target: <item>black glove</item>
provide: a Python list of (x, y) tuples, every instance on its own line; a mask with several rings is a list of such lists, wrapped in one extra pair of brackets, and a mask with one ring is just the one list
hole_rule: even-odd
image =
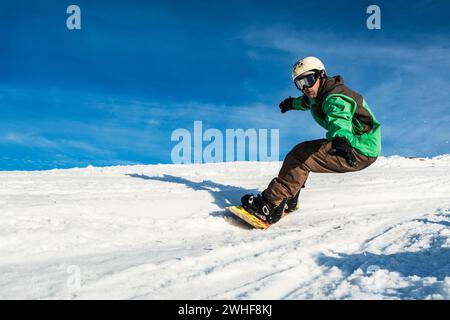
[(342, 137), (337, 137), (332, 140), (332, 148), (327, 152), (331, 155), (336, 155), (344, 158), (350, 166), (354, 167), (357, 165), (357, 161), (355, 157), (352, 152), (352, 147), (347, 139)]
[(285, 113), (287, 111), (292, 110), (294, 109), (293, 104), (294, 97), (290, 97), (285, 99), (279, 104), (279, 107), (281, 111), (281, 113)]

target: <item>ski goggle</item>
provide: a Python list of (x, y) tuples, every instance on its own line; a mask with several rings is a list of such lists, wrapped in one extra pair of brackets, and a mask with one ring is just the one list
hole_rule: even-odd
[(304, 87), (309, 88), (310, 88), (316, 83), (318, 76), (317, 78), (317, 73), (311, 73), (311, 74), (304, 76), (300, 76), (295, 79), (294, 82), (298, 90), (303, 91)]

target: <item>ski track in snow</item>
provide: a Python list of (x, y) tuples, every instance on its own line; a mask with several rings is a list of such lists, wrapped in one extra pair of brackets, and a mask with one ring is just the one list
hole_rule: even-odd
[(247, 162), (214, 164), (93, 167), (58, 170), (23, 172), (18, 171), (0, 172), (0, 299), (332, 299), (450, 299), (450, 155), (427, 159), (407, 159), (399, 157), (382, 157), (372, 166), (361, 172), (341, 174), (311, 174), (301, 195), (301, 209), (286, 217), (266, 231), (252, 229), (223, 209), (226, 205), (238, 203), (242, 194), (262, 190), (279, 170), (280, 163), (263, 163)]

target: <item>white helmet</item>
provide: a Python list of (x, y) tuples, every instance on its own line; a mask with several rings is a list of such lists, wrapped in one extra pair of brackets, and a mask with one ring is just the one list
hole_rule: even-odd
[(311, 56), (298, 60), (294, 65), (292, 71), (292, 79), (294, 80), (301, 75), (307, 75), (311, 73), (314, 73), (318, 71), (323, 71), (324, 75), (326, 73), (324, 65), (318, 58)]

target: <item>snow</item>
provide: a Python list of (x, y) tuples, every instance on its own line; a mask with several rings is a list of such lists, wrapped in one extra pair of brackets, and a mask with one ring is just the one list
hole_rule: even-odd
[(361, 172), (341, 174), (312, 174), (301, 194), (301, 209), (286, 217), (266, 231), (251, 229), (223, 209), (226, 205), (238, 203), (242, 194), (262, 190), (279, 170), (279, 162), (249, 162), (183, 165), (150, 165), (78, 168), (65, 170), (0, 172), (0, 299), (333, 299), (450, 299), (450, 155), (432, 158), (382, 157), (372, 166)]

